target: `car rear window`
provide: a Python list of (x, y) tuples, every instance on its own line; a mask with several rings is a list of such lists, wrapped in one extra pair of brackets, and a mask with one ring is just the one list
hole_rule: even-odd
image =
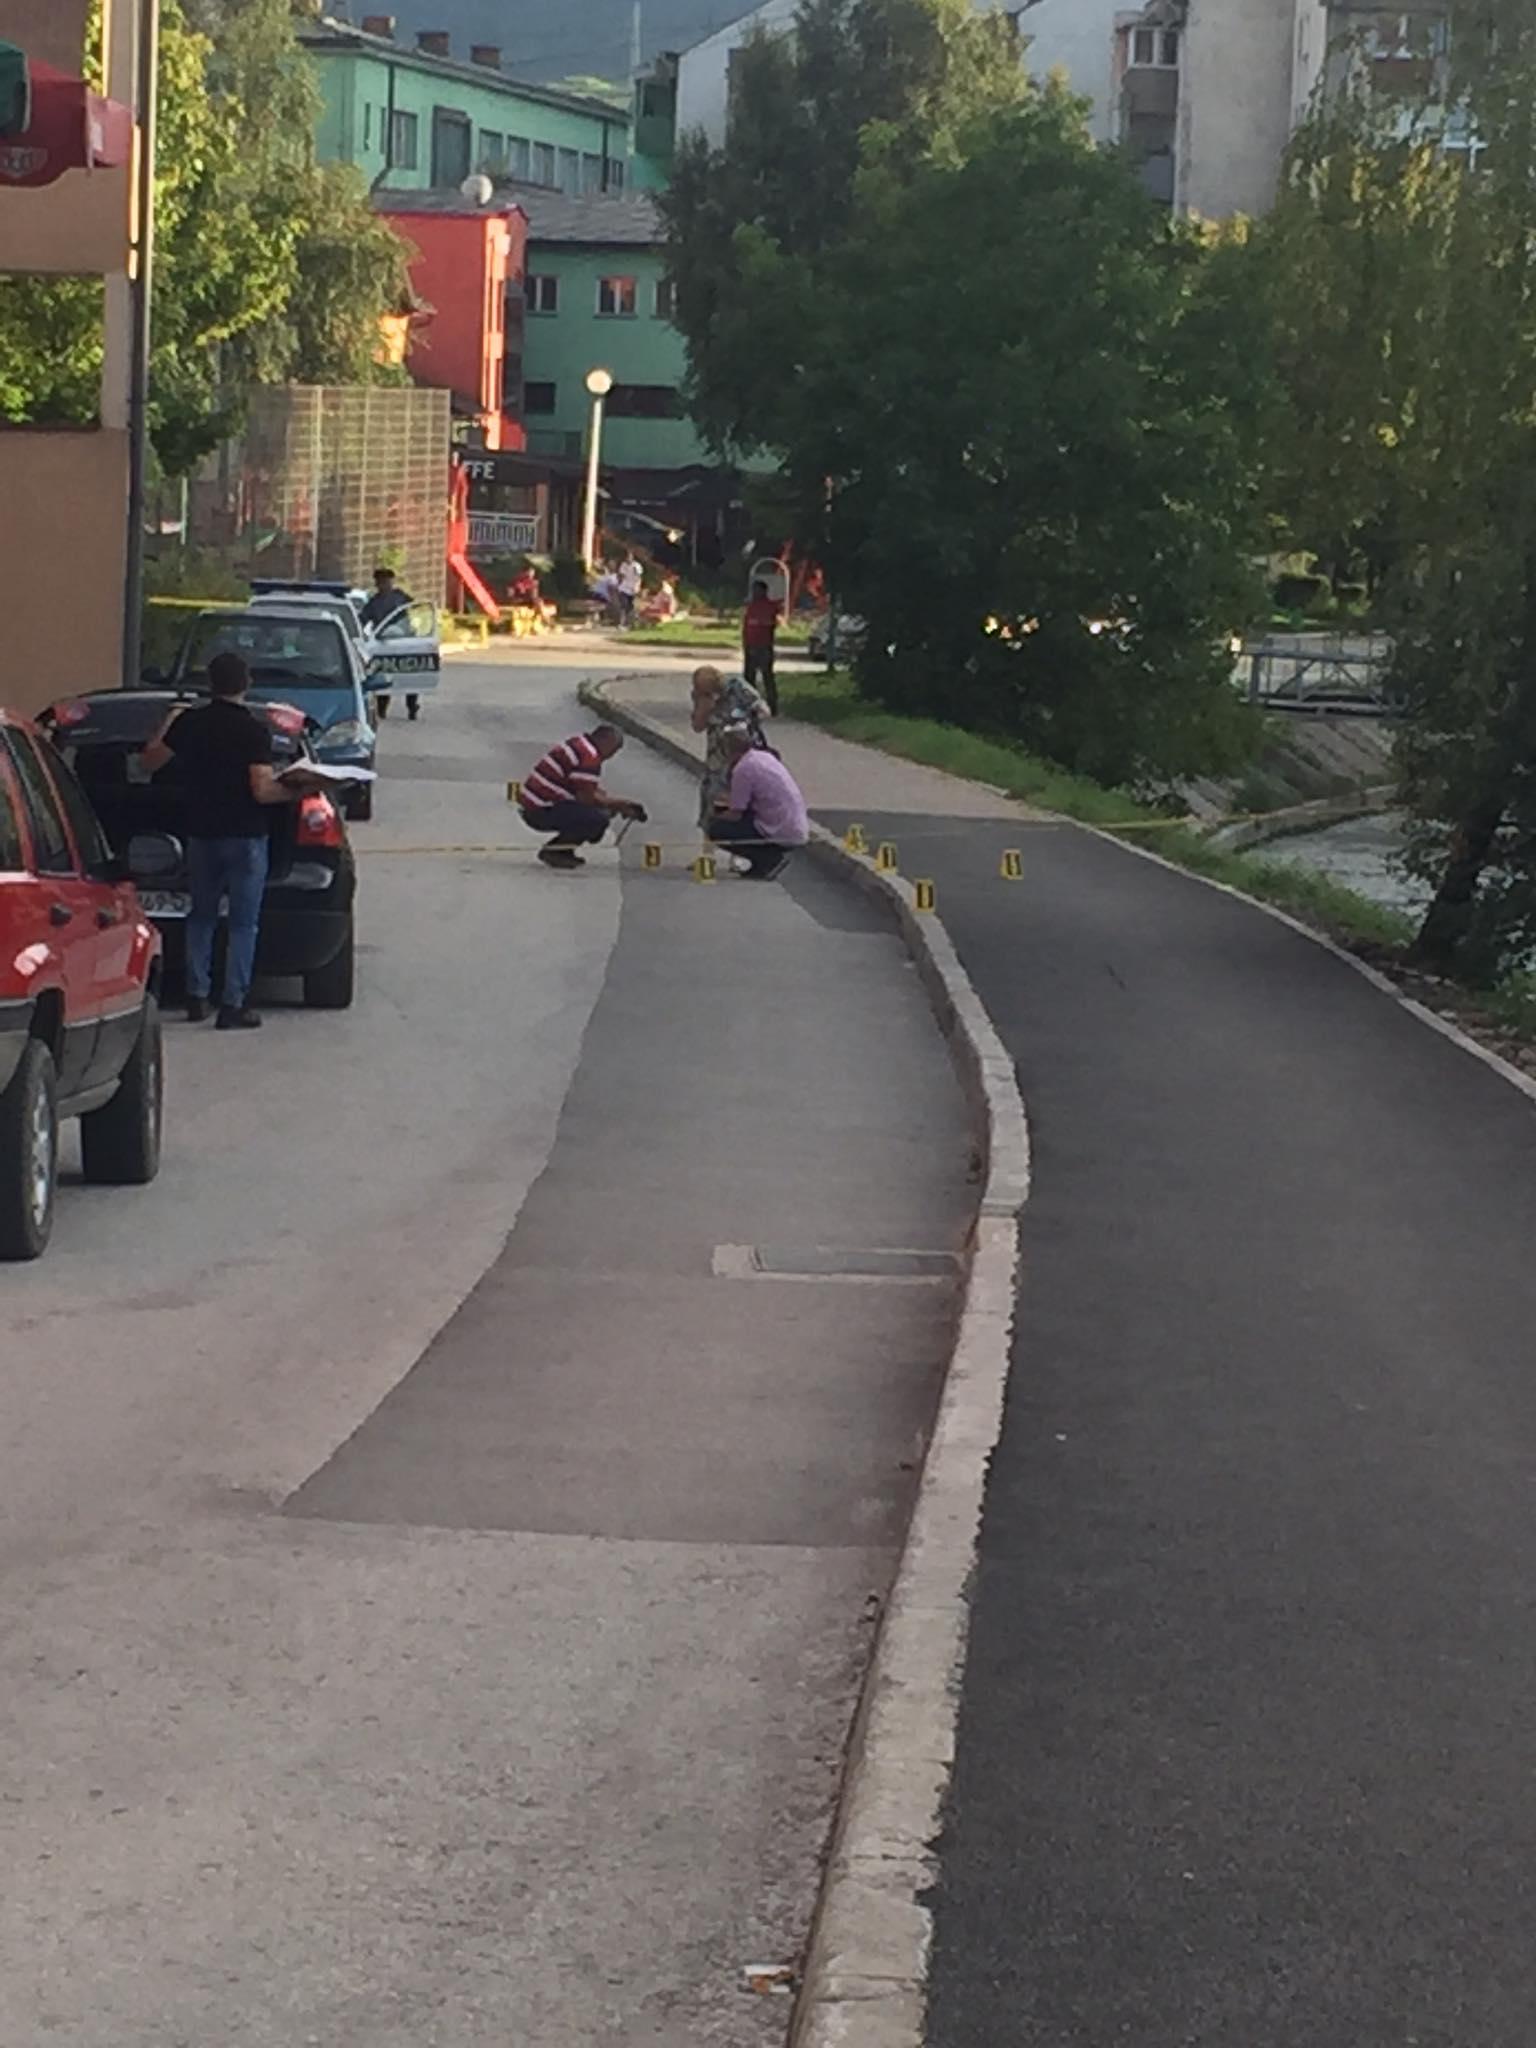
[(0, 769), (0, 871), (14, 872), (23, 869), (23, 846), (19, 813), (8, 780)]
[(334, 689), (350, 685), (352, 675), (341, 627), (328, 617), (292, 618), (253, 612), (200, 621), (193, 631), (179, 679), (197, 686), (205, 682), (209, 662), (221, 651), (232, 650), (244, 658), (255, 681), (267, 688), (278, 682), (286, 687)]

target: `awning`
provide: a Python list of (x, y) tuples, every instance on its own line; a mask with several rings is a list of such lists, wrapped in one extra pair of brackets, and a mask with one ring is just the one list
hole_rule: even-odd
[(124, 166), (131, 160), (133, 127), (132, 110), (93, 92), (82, 80), (34, 59), (29, 62), (31, 97), (30, 121), (23, 131), (0, 135), (0, 184), (32, 187), (49, 185), (70, 169)]

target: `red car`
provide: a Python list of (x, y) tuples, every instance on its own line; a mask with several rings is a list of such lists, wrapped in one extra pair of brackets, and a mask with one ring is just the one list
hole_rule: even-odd
[(0, 1259), (34, 1259), (46, 1248), (53, 1221), (60, 1119), (79, 1116), (85, 1179), (102, 1184), (143, 1184), (153, 1179), (159, 1164), (162, 1103), (162, 1060), (159, 1009), (161, 942), (73, 773), (30, 723), (0, 709)]

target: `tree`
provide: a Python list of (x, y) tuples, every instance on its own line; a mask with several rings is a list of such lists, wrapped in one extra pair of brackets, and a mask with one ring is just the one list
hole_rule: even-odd
[[(1411, 861), (1435, 892), (1414, 950), (1432, 968), (1488, 980), (1536, 946), (1536, 22), (1525, 0), (1461, 0), (1452, 12), (1449, 57), (1423, 68), (1431, 88), (1420, 105), (1382, 98), (1363, 69), (1304, 136), (1275, 238), (1291, 290), (1304, 278), (1327, 279), (1319, 348), (1310, 365), (1292, 363), (1293, 414), (1315, 446), (1334, 442), (1333, 475), (1358, 537), (1373, 529), (1384, 538), (1382, 612), (1395, 640), (1395, 678), (1406, 712), (1398, 749), (1411, 824)], [(1293, 523), (1323, 518), (1329, 457), (1315, 453), (1291, 469)]]
[(1241, 301), (1199, 236), (1161, 215), (1122, 162), (1093, 148), (1078, 104), (1051, 86), (959, 133), (957, 149), (912, 171), (873, 147), (842, 240), (802, 301), (802, 366), (785, 404), (787, 460), (807, 520), (821, 504), (824, 555), (843, 600), (869, 620), (860, 685), (887, 704), (1023, 740), (1056, 760), (1109, 782), (1170, 777), (1234, 765), (1250, 744), (1246, 712), (1232, 688), (1229, 641), (1253, 597), (1246, 565), (1256, 532), (1247, 440), (1260, 400)]
[[(151, 367), (151, 428), (157, 456), (168, 475), (183, 474), (238, 425), (244, 390), (255, 382), (369, 381), (391, 375), (378, 365), (379, 320), (406, 296), (406, 249), (387, 224), (372, 213), (361, 179), (351, 168), (317, 163), (314, 140), (321, 104), (313, 66), (296, 39), (288, 0), (162, 0), (154, 349)], [(95, 415), (101, 361), (100, 294), (74, 280), (32, 280), (0, 299), (0, 403), (17, 420), (87, 420)]]
[(970, 0), (802, 0), (791, 35), (756, 34), (738, 52), (729, 136), (723, 148), (711, 148), (700, 135), (682, 137), (662, 205), (676, 295), (676, 318), (689, 346), (691, 404), (695, 419), (721, 448), (776, 446), (775, 399), (798, 373), (799, 294), (807, 262), (835, 245), (849, 216), (866, 135), (881, 130), (887, 163), (911, 166), (953, 150), (958, 129), (991, 106), (1017, 103), (1027, 91), (1017, 34), (1005, 14), (975, 11)]

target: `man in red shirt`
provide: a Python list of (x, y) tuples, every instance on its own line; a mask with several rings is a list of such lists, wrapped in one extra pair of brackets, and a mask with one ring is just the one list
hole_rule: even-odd
[(623, 747), (623, 734), (612, 725), (602, 724), (551, 748), (530, 771), (523, 785), (521, 815), (532, 830), (554, 835), (538, 856), (543, 864), (564, 871), (584, 865), (576, 847), (600, 842), (615, 814), (644, 822), (647, 814), (641, 804), (607, 793), (600, 785), (602, 765)]
[(779, 602), (770, 596), (767, 582), (760, 579), (753, 583), (751, 596), (743, 615), (743, 641), (744, 673), (747, 683), (759, 686), (772, 714), (777, 715), (779, 708), (774, 666), (776, 632), (782, 608)]

